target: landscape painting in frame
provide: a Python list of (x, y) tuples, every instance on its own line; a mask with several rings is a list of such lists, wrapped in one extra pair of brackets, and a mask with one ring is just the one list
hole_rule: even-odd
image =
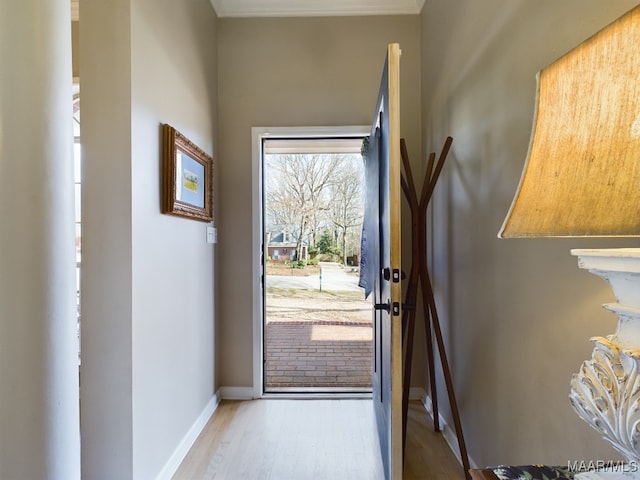
[(163, 213), (180, 216), (210, 223), (213, 219), (212, 184), (212, 174), (213, 160), (210, 156), (170, 125), (163, 123), (162, 128), (163, 145), (162, 160), (162, 191), (161, 208)]

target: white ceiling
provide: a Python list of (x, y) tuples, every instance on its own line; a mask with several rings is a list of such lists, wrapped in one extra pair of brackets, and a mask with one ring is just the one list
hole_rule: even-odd
[(426, 0), (210, 0), (216, 12), (219, 17), (288, 17), (295, 16), (299, 17), (322, 16), (385, 15), (419, 14)]
[[(286, 17), (295, 16), (299, 17), (320, 16), (385, 15), (419, 14), (426, 0), (210, 0), (216, 12), (219, 17)], [(78, 8), (79, 0), (71, 0), (72, 20), (78, 20)]]

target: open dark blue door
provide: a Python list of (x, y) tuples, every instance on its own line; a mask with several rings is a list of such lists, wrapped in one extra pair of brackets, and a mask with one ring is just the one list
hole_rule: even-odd
[(399, 69), (400, 49), (398, 44), (389, 44), (372, 129), (365, 152), (366, 206), (364, 234), (366, 246), (363, 250), (363, 258), (366, 262), (363, 274), (365, 289), (371, 291), (374, 305), (374, 350), (372, 388), (374, 405), (386, 480), (402, 480), (402, 329), (401, 252), (400, 248), (401, 236), (400, 208), (401, 204), (401, 168), (399, 102)]

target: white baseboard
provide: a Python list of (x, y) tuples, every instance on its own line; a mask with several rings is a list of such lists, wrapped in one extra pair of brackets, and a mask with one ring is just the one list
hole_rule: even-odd
[(156, 480), (170, 480), (173, 476), (209, 420), (215, 411), (220, 401), (220, 396), (215, 393), (179, 444), (174, 452), (156, 478)]
[[(438, 413), (438, 418), (441, 431), (440, 432), (459, 463), (462, 467), (462, 461), (456, 433), (454, 428), (451, 427), (440, 413)], [(423, 388), (415, 388), (416, 392), (413, 392), (414, 388), (410, 388), (410, 399), (414, 400), (419, 399), (422, 403), (429, 416), (433, 419), (433, 407), (431, 398)], [(470, 456), (469, 459), (470, 468), (477, 468), (477, 465)], [(416, 395), (415, 399), (412, 395)]]
[(414, 400), (412, 401), (418, 400), (422, 403), (424, 404), (427, 394), (423, 387), (410, 387), (409, 392), (409, 400)]
[(254, 391), (254, 387), (240, 387), (224, 386), (219, 389), (219, 396), (221, 399), (232, 400), (250, 400), (255, 398)]

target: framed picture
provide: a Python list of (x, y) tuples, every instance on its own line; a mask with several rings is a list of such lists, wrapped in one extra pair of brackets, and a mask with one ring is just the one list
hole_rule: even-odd
[(212, 180), (213, 159), (174, 128), (164, 123), (162, 129), (163, 144), (162, 161), (162, 193), (161, 208), (163, 213), (185, 217), (201, 221), (209, 222), (213, 221)]

